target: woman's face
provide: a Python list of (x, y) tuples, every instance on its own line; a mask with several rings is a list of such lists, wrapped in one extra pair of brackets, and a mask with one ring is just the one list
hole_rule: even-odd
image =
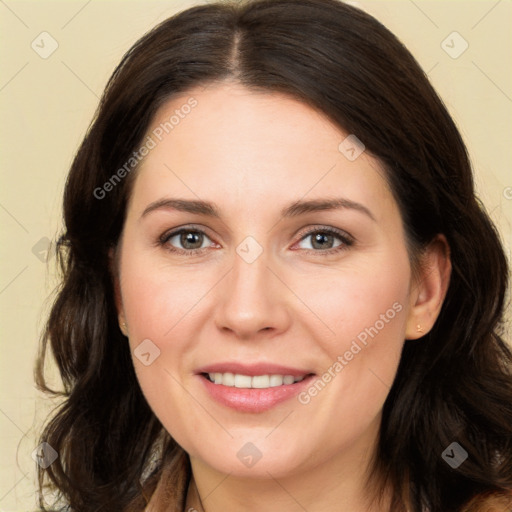
[(170, 101), (160, 109), (145, 139), (147, 153), (135, 180), (119, 250), (119, 319), (126, 320), (136, 373), (149, 404), (166, 429), (191, 456), (216, 470), (241, 476), (278, 477), (309, 469), (334, 457), (346, 461), (364, 454), (376, 439), (382, 407), (395, 376), (404, 340), (411, 329), (415, 295), (400, 213), (377, 162), (352, 138), (311, 108), (284, 95), (255, 93), (238, 85), (224, 83), (194, 90)]

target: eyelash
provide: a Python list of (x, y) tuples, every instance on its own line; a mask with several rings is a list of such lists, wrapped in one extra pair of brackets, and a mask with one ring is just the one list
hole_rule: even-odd
[[(342, 252), (352, 246), (355, 242), (354, 238), (349, 235), (346, 232), (330, 227), (319, 226), (300, 234), (299, 242), (311, 235), (320, 233), (332, 235), (339, 239), (342, 243), (338, 246), (333, 248), (324, 250), (306, 249), (301, 249), (308, 254), (320, 255), (325, 257)], [(186, 227), (178, 230), (163, 234), (158, 240), (158, 244), (166, 249), (173, 254), (187, 256), (199, 256), (209, 249), (209, 247), (189, 250), (182, 249), (178, 249), (168, 244), (169, 240), (178, 235), (185, 233), (190, 233), (201, 234), (208, 238), (208, 236), (203, 230), (190, 227)]]

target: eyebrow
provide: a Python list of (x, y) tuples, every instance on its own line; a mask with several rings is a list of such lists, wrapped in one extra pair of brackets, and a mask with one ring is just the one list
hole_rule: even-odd
[[(325, 198), (327, 199), (303, 200), (299, 200), (282, 209), (280, 213), (283, 218), (290, 218), (313, 212), (347, 209), (358, 211), (364, 214), (374, 221), (376, 221), (375, 217), (367, 207), (359, 203), (343, 198)], [(151, 203), (144, 211), (141, 218), (156, 210), (174, 210), (221, 219), (219, 208), (213, 203), (200, 200), (170, 199), (165, 198)]]

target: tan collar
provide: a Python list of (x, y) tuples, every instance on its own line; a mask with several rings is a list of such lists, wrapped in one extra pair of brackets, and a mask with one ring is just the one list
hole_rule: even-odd
[(164, 464), (158, 483), (144, 512), (183, 512), (185, 505), (187, 492), (191, 476), (191, 472), (190, 461), (187, 453), (180, 447), (176, 446), (170, 457)]

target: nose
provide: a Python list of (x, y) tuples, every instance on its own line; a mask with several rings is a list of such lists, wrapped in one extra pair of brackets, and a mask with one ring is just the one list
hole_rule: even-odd
[(215, 312), (215, 322), (219, 330), (229, 333), (242, 340), (254, 340), (261, 336), (272, 337), (287, 330), (291, 322), (291, 305), (290, 300), (294, 295), (277, 275), (277, 272), (269, 267), (270, 262), (265, 251), (256, 260), (250, 263), (235, 253), (233, 267), (223, 281), (218, 291), (219, 300)]

